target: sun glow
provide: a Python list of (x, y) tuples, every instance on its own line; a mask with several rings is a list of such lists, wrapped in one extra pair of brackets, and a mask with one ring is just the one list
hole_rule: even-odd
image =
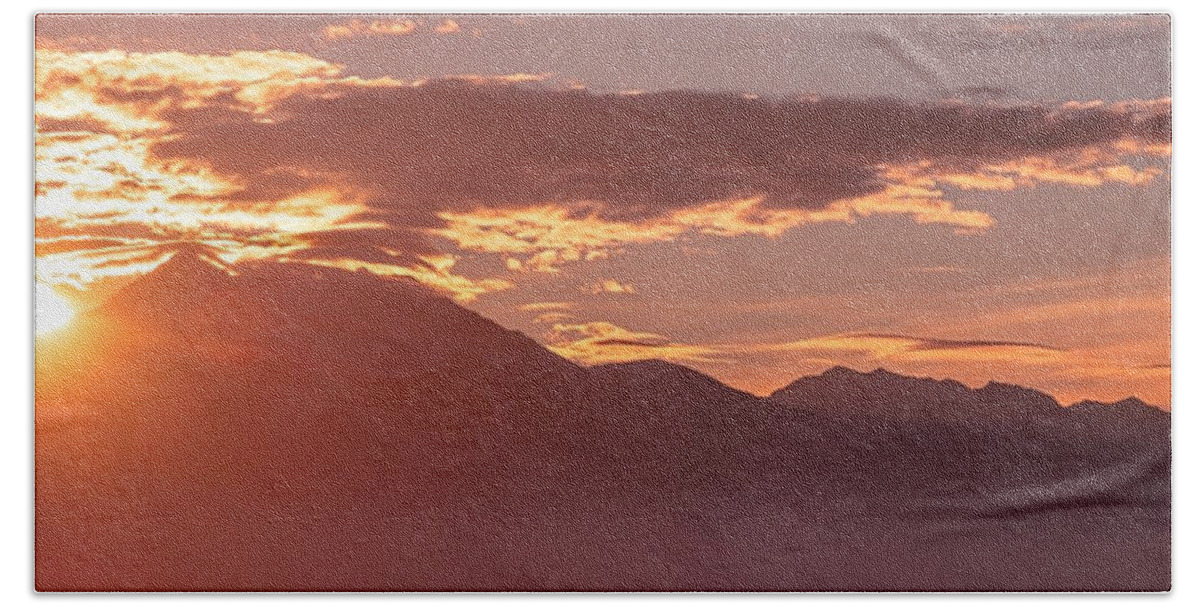
[(59, 329), (69, 323), (74, 316), (74, 311), (67, 300), (48, 285), (37, 283), (35, 289), (35, 333), (40, 336)]

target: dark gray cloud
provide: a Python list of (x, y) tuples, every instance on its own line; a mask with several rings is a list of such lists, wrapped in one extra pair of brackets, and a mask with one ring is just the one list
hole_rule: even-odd
[(913, 103), (890, 99), (760, 99), (731, 94), (684, 91), (622, 95), (543, 87), (444, 80), (417, 87), (362, 88), (338, 85), (296, 94), (278, 103), (268, 121), (231, 101), (195, 109), (176, 109), (168, 114), (176, 133), (153, 150), (164, 158), (198, 159), (248, 185), (243, 197), (260, 200), (307, 188), (331, 174), (371, 192), (371, 205), (404, 226), (435, 226), (437, 211), (559, 203), (596, 203), (598, 213), (615, 218), (648, 218), (705, 202), (759, 196), (771, 208), (820, 209), (837, 200), (874, 193), (885, 187), (878, 166), (928, 161), (968, 173), (983, 165), (1035, 155), (1067, 155), (1127, 138), (1158, 144), (1171, 141), (1170, 105), (1152, 110), (1139, 106), (1060, 107), (950, 103)]

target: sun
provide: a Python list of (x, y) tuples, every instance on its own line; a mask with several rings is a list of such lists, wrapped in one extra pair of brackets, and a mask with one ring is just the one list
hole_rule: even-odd
[(67, 300), (51, 287), (39, 282), (35, 288), (35, 333), (40, 336), (61, 328), (71, 321), (75, 314), (71, 305)]

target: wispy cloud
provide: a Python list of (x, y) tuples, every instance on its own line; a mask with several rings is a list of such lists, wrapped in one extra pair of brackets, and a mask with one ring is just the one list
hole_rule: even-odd
[(518, 310), (526, 312), (568, 311), (576, 308), (577, 304), (570, 302), (557, 301), (553, 302), (535, 302), (523, 304), (518, 306)]
[(449, 19), (445, 19), (434, 28), (435, 33), (442, 34), (451, 34), (459, 32), (461, 29), (460, 25), (456, 20), (447, 18)]
[(360, 37), (389, 36), (407, 36), (417, 31), (419, 24), (418, 20), (406, 19), (378, 19), (370, 20), (354, 19), (346, 22), (328, 25), (322, 31), (323, 37), (330, 42), (342, 39)]
[(407, 277), (434, 288), (449, 293), (459, 302), (466, 303), (485, 293), (512, 288), (512, 282), (494, 278), (477, 280), (455, 274), (453, 268), (457, 260), (453, 255), (423, 257), (418, 265), (407, 265), (376, 263), (352, 259), (325, 259), (307, 260), (310, 264), (339, 268), (352, 271), (364, 270), (376, 275), (386, 277)]
[(653, 359), (692, 364), (735, 387), (759, 394), (767, 394), (797, 377), (840, 365), (866, 370), (883, 367), (897, 372), (943, 378), (953, 378), (978, 385), (994, 380), (1014, 382), (1046, 390), (1065, 403), (1098, 396), (1116, 400), (1134, 393), (1161, 406), (1169, 404), (1169, 394), (1161, 393), (1161, 384), (1170, 377), (1170, 367), (1146, 362), (1141, 355), (1120, 349), (1069, 349), (1049, 344), (1003, 340), (946, 339), (887, 333), (854, 332), (823, 335), (789, 342), (744, 343), (690, 343), (652, 332), (631, 330), (606, 321), (556, 325), (546, 338), (547, 347), (565, 357), (587, 365)]
[(593, 284), (588, 287), (588, 291), (593, 294), (631, 294), (636, 292), (633, 284), (623, 283), (613, 279), (607, 279)]
[(716, 348), (675, 342), (664, 336), (649, 332), (634, 331), (606, 322), (590, 322), (575, 324), (554, 324), (546, 347), (560, 355), (584, 364), (590, 365), (650, 359), (657, 359), (680, 362), (711, 362), (720, 353)]

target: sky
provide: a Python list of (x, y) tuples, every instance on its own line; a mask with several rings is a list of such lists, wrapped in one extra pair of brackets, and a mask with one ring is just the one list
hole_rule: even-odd
[(93, 306), (122, 281), (151, 270), (181, 243), (205, 242), (228, 261), (301, 262), (415, 279), (585, 365), (657, 357), (693, 367), (735, 387), (761, 395), (834, 365), (960, 380), (976, 387), (994, 379), (1043, 389), (1064, 402), (1132, 396), (1170, 407), (1171, 23), (1162, 15), (1062, 16), (878, 15), (634, 16), (338, 15), (38, 16), (35, 43), (36, 279), (79, 307)]

